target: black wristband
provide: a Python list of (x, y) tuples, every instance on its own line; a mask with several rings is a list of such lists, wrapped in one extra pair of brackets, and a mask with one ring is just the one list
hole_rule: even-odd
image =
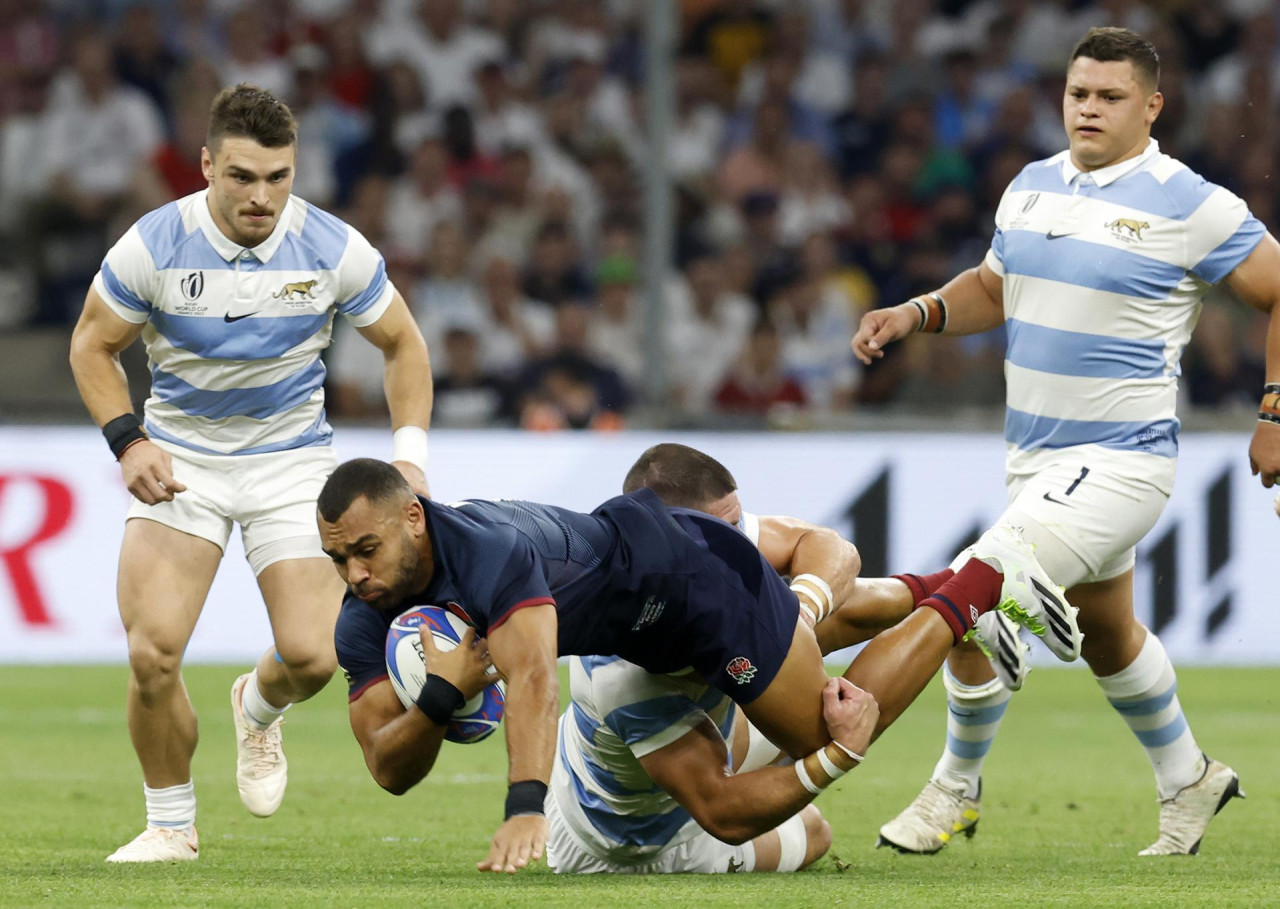
[(102, 433), (117, 461), (124, 452), (133, 442), (148, 438), (139, 419), (134, 413), (130, 412), (113, 419), (103, 426)]
[(1276, 424), (1280, 424), (1280, 415), (1278, 415), (1264, 411), (1260, 411), (1258, 414), (1258, 420), (1261, 422), (1268, 422)]
[(537, 780), (524, 780), (509, 785), (505, 806), (505, 819), (523, 815), (544, 815), (544, 805), (548, 787), (545, 783)]
[(1273, 394), (1280, 394), (1280, 383), (1265, 383), (1263, 393), (1264, 395)]
[(462, 692), (451, 683), (439, 676), (428, 674), (421, 692), (415, 701), (417, 707), (434, 723), (442, 727), (448, 725), (453, 715), (465, 702)]

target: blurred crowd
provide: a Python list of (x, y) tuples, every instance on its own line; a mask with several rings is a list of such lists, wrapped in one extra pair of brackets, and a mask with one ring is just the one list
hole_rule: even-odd
[[(435, 372), (437, 425), (615, 428), (647, 387), (642, 175), (645, 164), (644, 2), (632, 0), (0, 0), (0, 327), (71, 323), (106, 247), (145, 211), (204, 187), (199, 158), (209, 103), (221, 86), (248, 80), (287, 99), (301, 125), (295, 193), (349, 220), (379, 248), (429, 342)], [(1093, 24), (1127, 25), (1154, 40), (1161, 56), (1165, 109), (1153, 132), (1164, 150), (1245, 198), (1255, 215), (1275, 229), (1280, 17), (1270, 0), (1132, 2), (1128, 0), (684, 0), (678, 3), (674, 127), (667, 139), (675, 202), (674, 273), (660, 278), (665, 308), (667, 409), (692, 423), (733, 414), (782, 422), (858, 408), (998, 404), (1002, 401), (1001, 333), (896, 345), (882, 363), (863, 371), (847, 345), (863, 312), (938, 286), (985, 255), (1000, 194), (1023, 165), (1065, 148), (1060, 112), (1063, 72), (1072, 44)], [(1264, 322), (1242, 307), (1212, 300), (1184, 361), (1183, 395), (1192, 405), (1254, 407), (1262, 384)], [(373, 417), (383, 405), (380, 355), (340, 320), (328, 360), (331, 413)]]

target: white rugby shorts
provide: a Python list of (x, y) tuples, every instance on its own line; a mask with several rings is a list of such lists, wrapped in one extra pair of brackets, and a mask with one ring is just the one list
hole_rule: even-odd
[(1157, 477), (1152, 475), (1149, 457), (1120, 457), (1092, 445), (1041, 453), (1034, 472), (1008, 475), (1009, 506), (997, 523), (1020, 525), (1029, 517), (1048, 534), (1028, 528), (1027, 538), (1036, 545), (1036, 557), (1054, 580), (1068, 589), (1076, 584), (1102, 581), (1117, 577), (1135, 566), (1135, 545), (1153, 528), (1169, 499), (1173, 465), (1167, 458)]
[(328, 445), (249, 455), (205, 455), (164, 441), (152, 440), (171, 456), (174, 476), (188, 487), (171, 501), (149, 506), (134, 498), (126, 518), (152, 520), (214, 543), (225, 551), (234, 524), (239, 524), (247, 560), (256, 575), (278, 560), (305, 558), (325, 558), (316, 523), (316, 501), (324, 482), (337, 465), (336, 453)]
[(548, 823), (548, 837), (546, 850), (548, 866), (557, 874), (577, 874), (610, 873), (614, 874), (727, 873), (734, 871), (751, 871), (754, 867), (754, 849), (750, 841), (735, 847), (718, 840), (701, 830), (692, 838), (656, 853), (649, 862), (634, 864), (614, 862), (603, 859), (590, 851), (565, 820), (554, 795), (550, 793), (545, 803)]

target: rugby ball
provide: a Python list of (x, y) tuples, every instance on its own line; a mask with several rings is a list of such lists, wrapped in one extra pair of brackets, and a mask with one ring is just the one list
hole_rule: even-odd
[[(442, 651), (452, 650), (458, 645), (467, 627), (466, 623), (446, 609), (436, 606), (415, 606), (398, 616), (392, 623), (388, 631), (385, 648), (387, 667), (394, 690), (406, 709), (413, 708), (427, 676), (419, 627), (425, 625), (429, 626), (436, 647)], [(502, 719), (505, 699), (505, 682), (496, 680), (455, 712), (445, 734), (446, 740), (459, 743), (472, 743), (480, 741), (492, 734)]]

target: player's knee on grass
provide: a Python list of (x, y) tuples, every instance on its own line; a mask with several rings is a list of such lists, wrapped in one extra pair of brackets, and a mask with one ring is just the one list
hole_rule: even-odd
[(831, 843), (830, 827), (815, 806), (809, 805), (776, 828), (756, 838), (751, 842), (755, 857), (754, 870), (758, 872), (793, 872), (805, 867), (825, 854)]
[(804, 869), (827, 853), (832, 843), (832, 829), (815, 804), (809, 804), (797, 815), (803, 820), (806, 842), (804, 858), (800, 867)]

